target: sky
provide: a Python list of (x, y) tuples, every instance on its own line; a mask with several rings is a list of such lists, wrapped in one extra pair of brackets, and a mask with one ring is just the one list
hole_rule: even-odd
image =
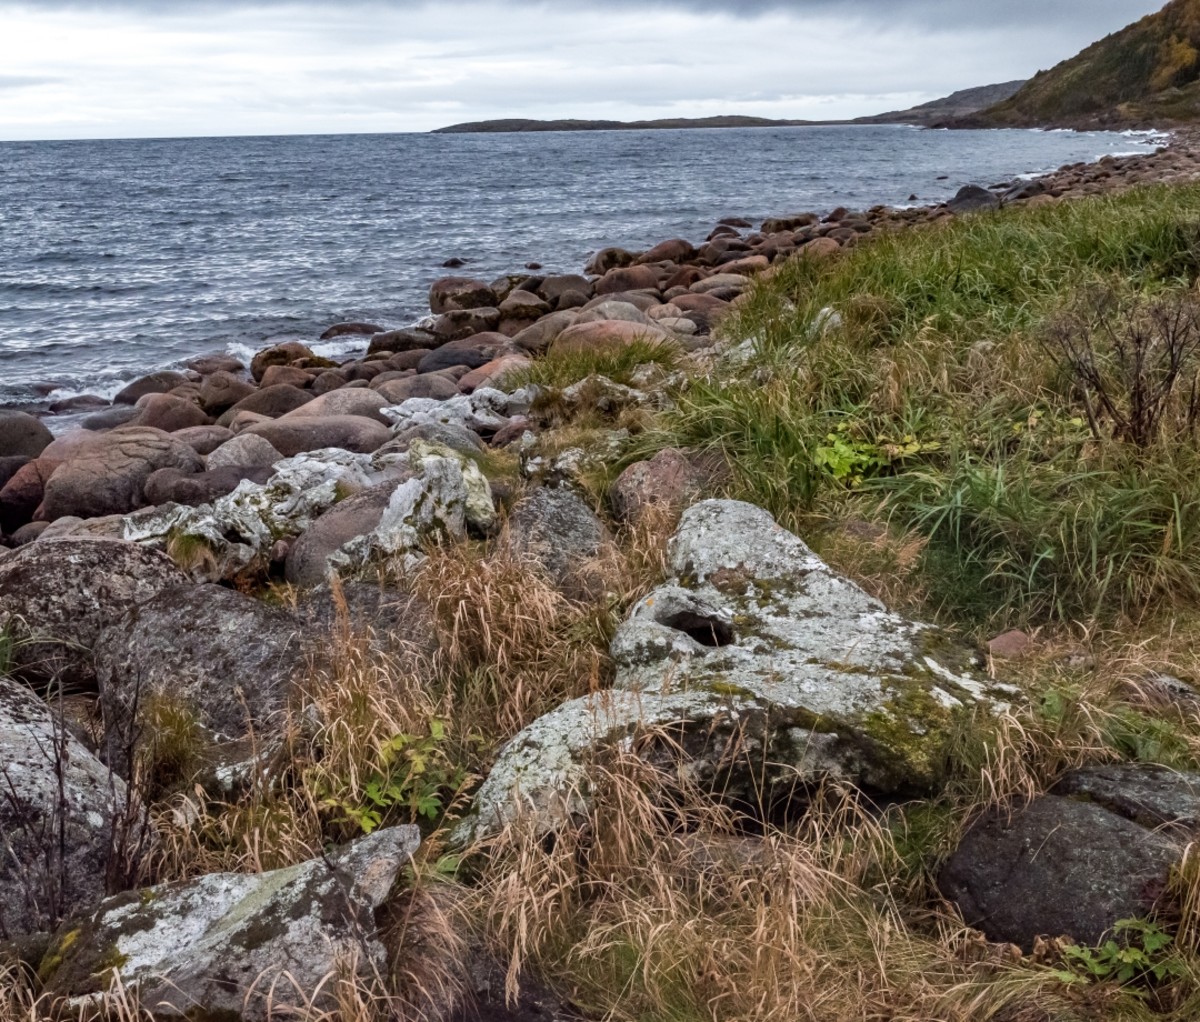
[(457, 122), (501, 117), (634, 119), (729, 114), (829, 120), (900, 109), (964, 88), (1028, 77), (1161, 6), (1162, 0), (519, 0), (258, 0), (113, 0), (0, 2), (0, 140), (422, 131)]

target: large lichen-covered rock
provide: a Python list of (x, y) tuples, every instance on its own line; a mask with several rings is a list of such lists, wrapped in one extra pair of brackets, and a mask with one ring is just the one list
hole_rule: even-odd
[(491, 435), (506, 426), (513, 415), (527, 414), (536, 395), (535, 388), (524, 388), (510, 395), (489, 387), (482, 387), (467, 395), (461, 395), (441, 401), (428, 398), (411, 398), (394, 407), (381, 409), (381, 414), (394, 424), (393, 432), (398, 434), (417, 426), (451, 425), (465, 428), (478, 434)]
[(0, 562), (0, 630), (14, 639), (10, 656), (12, 669), (22, 678), (38, 684), (56, 681), (75, 688), (91, 688), (95, 683), (92, 649), (101, 631), (124, 615), (130, 608), (148, 600), (168, 586), (186, 581), (184, 574), (162, 553), (118, 540), (73, 538), (32, 543), (15, 551)]
[(615, 690), (566, 703), (521, 732), (503, 751), (477, 798), (476, 815), (459, 836), (484, 835), (524, 810), (544, 816), (547, 827), (586, 798), (588, 763), (602, 747), (625, 742), (639, 732), (669, 731), (685, 751), (683, 767), (701, 783), (716, 783), (730, 797), (753, 805), (788, 798), (795, 788), (833, 779), (885, 794), (914, 794), (933, 790), (941, 779), (947, 740), (958, 721), (971, 714), (1006, 710), (1018, 691), (985, 677), (974, 652), (941, 631), (894, 614), (852, 582), (834, 573), (800, 539), (783, 529), (763, 509), (735, 501), (706, 501), (687, 510), (670, 548), (670, 581), (638, 604), (612, 642), (617, 668)]
[(304, 1006), (327, 1011), (337, 1008), (336, 987), (328, 978), (352, 970), (366, 980), (387, 974), (386, 953), (377, 936), (375, 912), (387, 898), (400, 872), (420, 845), (417, 827), (406, 826), (378, 831), (339, 852), (293, 867), (258, 875), (216, 874), (107, 899), (90, 915), (65, 925), (57, 934), (40, 969), (51, 997), (83, 998), (104, 992), (115, 977), (158, 1017), (264, 1020)]
[(124, 783), (108, 771), (68, 730), (62, 717), (21, 683), (0, 676), (0, 934), (11, 937), (43, 931), (58, 924), (59, 917), (87, 911), (103, 899), (110, 857), (124, 819), (134, 820)]
[(519, 501), (513, 509), (509, 521), (509, 540), (515, 552), (532, 563), (561, 591), (574, 598), (603, 595), (603, 582), (593, 563), (609, 540), (608, 531), (593, 510), (574, 489), (566, 487), (539, 487)]

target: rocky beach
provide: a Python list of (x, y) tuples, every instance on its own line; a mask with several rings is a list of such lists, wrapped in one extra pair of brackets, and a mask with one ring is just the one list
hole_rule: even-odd
[[(78, 396), (55, 417), (0, 410), (0, 969), (0, 1004), (15, 1018), (22, 1002), (132, 1018), (651, 1018), (673, 995), (666, 981), (621, 1003), (646, 964), (679, 958), (715, 1017), (735, 1017), (734, 988), (754, 971), (739, 947), (824, 909), (871, 920), (879, 950), (932, 977), (861, 995), (903, 1009), (891, 1018), (1116, 1018), (1062, 949), (1098, 946), (1125, 919), (1187, 943), (1200, 807), (1195, 688), (1172, 672), (1098, 652), (1051, 606), (956, 617), (948, 590), (904, 581), (937, 535), (933, 518), (851, 503), (922, 457), (942, 469), (953, 441), (912, 410), (904, 388), (961, 396), (964, 408), (1020, 391), (998, 416), (1006, 458), (1048, 432), (1084, 462), (1113, 437), (1085, 436), (1089, 420), (1119, 413), (1087, 401), (1089, 382), (1023, 389), (1036, 353), (1050, 382), (1087, 363), (1077, 354), (1055, 362), (1044, 339), (1010, 358), (1005, 338), (1046, 333), (1009, 310), (1037, 305), (962, 263), (937, 266), (936, 249), (987, 225), (1028, 224), (1075, 239), (1054, 258), (1085, 264), (1087, 288), (1143, 269), (1135, 243), (1110, 260), (1074, 212), (1179, 195), (1200, 180), (1200, 133), (1180, 128), (1158, 152), (1071, 165), (1049, 175), (965, 187), (947, 204), (721, 219), (706, 238), (668, 239), (642, 252), (604, 247), (576, 274), (545, 275), (534, 265), (492, 281), (456, 274), (430, 282), (428, 319), (395, 331), (370, 322), (336, 322), (311, 342), (360, 341), (356, 358), (329, 360), (298, 339), (259, 350), (247, 364), (221, 351), (135, 380), (112, 399)], [(841, 299), (810, 308), (841, 267), (872, 251), (902, 253), (909, 242), (930, 247), (932, 270), (905, 291), (864, 270)], [(815, 393), (868, 364), (879, 375), (849, 384), (797, 468), (784, 453), (792, 385)], [(1057, 678), (1053, 708), (1032, 678), (1080, 668), (1105, 675), (1106, 713), (1169, 722), (1109, 735), (1085, 692)], [(1148, 238), (1192, 236), (1142, 261), (1183, 293), (1195, 282), (1195, 223), (1189, 212)], [(919, 312), (937, 287), (987, 294), (996, 314)], [(925, 377), (914, 353), (984, 322), (1000, 323), (995, 336), (969, 338)], [(713, 928), (688, 935), (637, 915), (638, 906), (695, 913)], [(749, 426), (712, 395), (777, 395)], [(777, 967), (794, 973), (824, 937), (790, 935)], [(1021, 978), (982, 1015), (971, 1008), (1002, 976)], [(1121, 629), (1161, 605), (1120, 606)], [(966, 425), (964, 451), (983, 450), (982, 425)], [(1144, 987), (1176, 1010), (1166, 985)]]

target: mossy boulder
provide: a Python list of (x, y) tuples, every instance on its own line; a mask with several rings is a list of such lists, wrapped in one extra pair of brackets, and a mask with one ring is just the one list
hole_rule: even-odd
[(935, 789), (943, 779), (948, 740), (960, 722), (974, 714), (1005, 711), (1020, 692), (988, 678), (975, 651), (943, 631), (894, 614), (852, 582), (836, 574), (798, 538), (777, 525), (765, 510), (736, 501), (706, 501), (687, 510), (670, 548), (670, 582), (638, 603), (614, 639), (612, 650), (617, 667), (615, 690), (568, 702), (521, 732), (504, 750), (477, 798), (476, 814), (461, 836), (486, 834), (525, 808), (545, 816), (547, 826), (586, 799), (588, 765), (601, 749), (642, 733), (667, 732), (674, 743), (649, 742), (644, 748), (679, 769), (679, 749), (687, 774), (750, 806), (774, 805), (808, 786), (832, 779), (886, 795), (918, 795)]

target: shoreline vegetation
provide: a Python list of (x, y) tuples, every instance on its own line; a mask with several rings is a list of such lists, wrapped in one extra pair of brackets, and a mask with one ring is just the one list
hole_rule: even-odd
[(1069, 166), (1045, 177), (966, 189), (942, 207), (786, 214), (758, 225), (727, 218), (705, 239), (668, 239), (646, 252), (604, 249), (581, 274), (435, 281), (429, 322), (403, 331), (336, 323), (325, 336), (362, 336), (367, 353), (338, 365), (293, 342), (259, 352), (248, 367), (217, 354), (138, 381), (81, 427), (54, 439), (34, 416), (0, 411), (0, 417), (0, 1022), (80, 1018), (531, 1020), (1137, 1022), (1200, 1016), (1200, 488), (1200, 136), (1183, 129), (1156, 153)]

